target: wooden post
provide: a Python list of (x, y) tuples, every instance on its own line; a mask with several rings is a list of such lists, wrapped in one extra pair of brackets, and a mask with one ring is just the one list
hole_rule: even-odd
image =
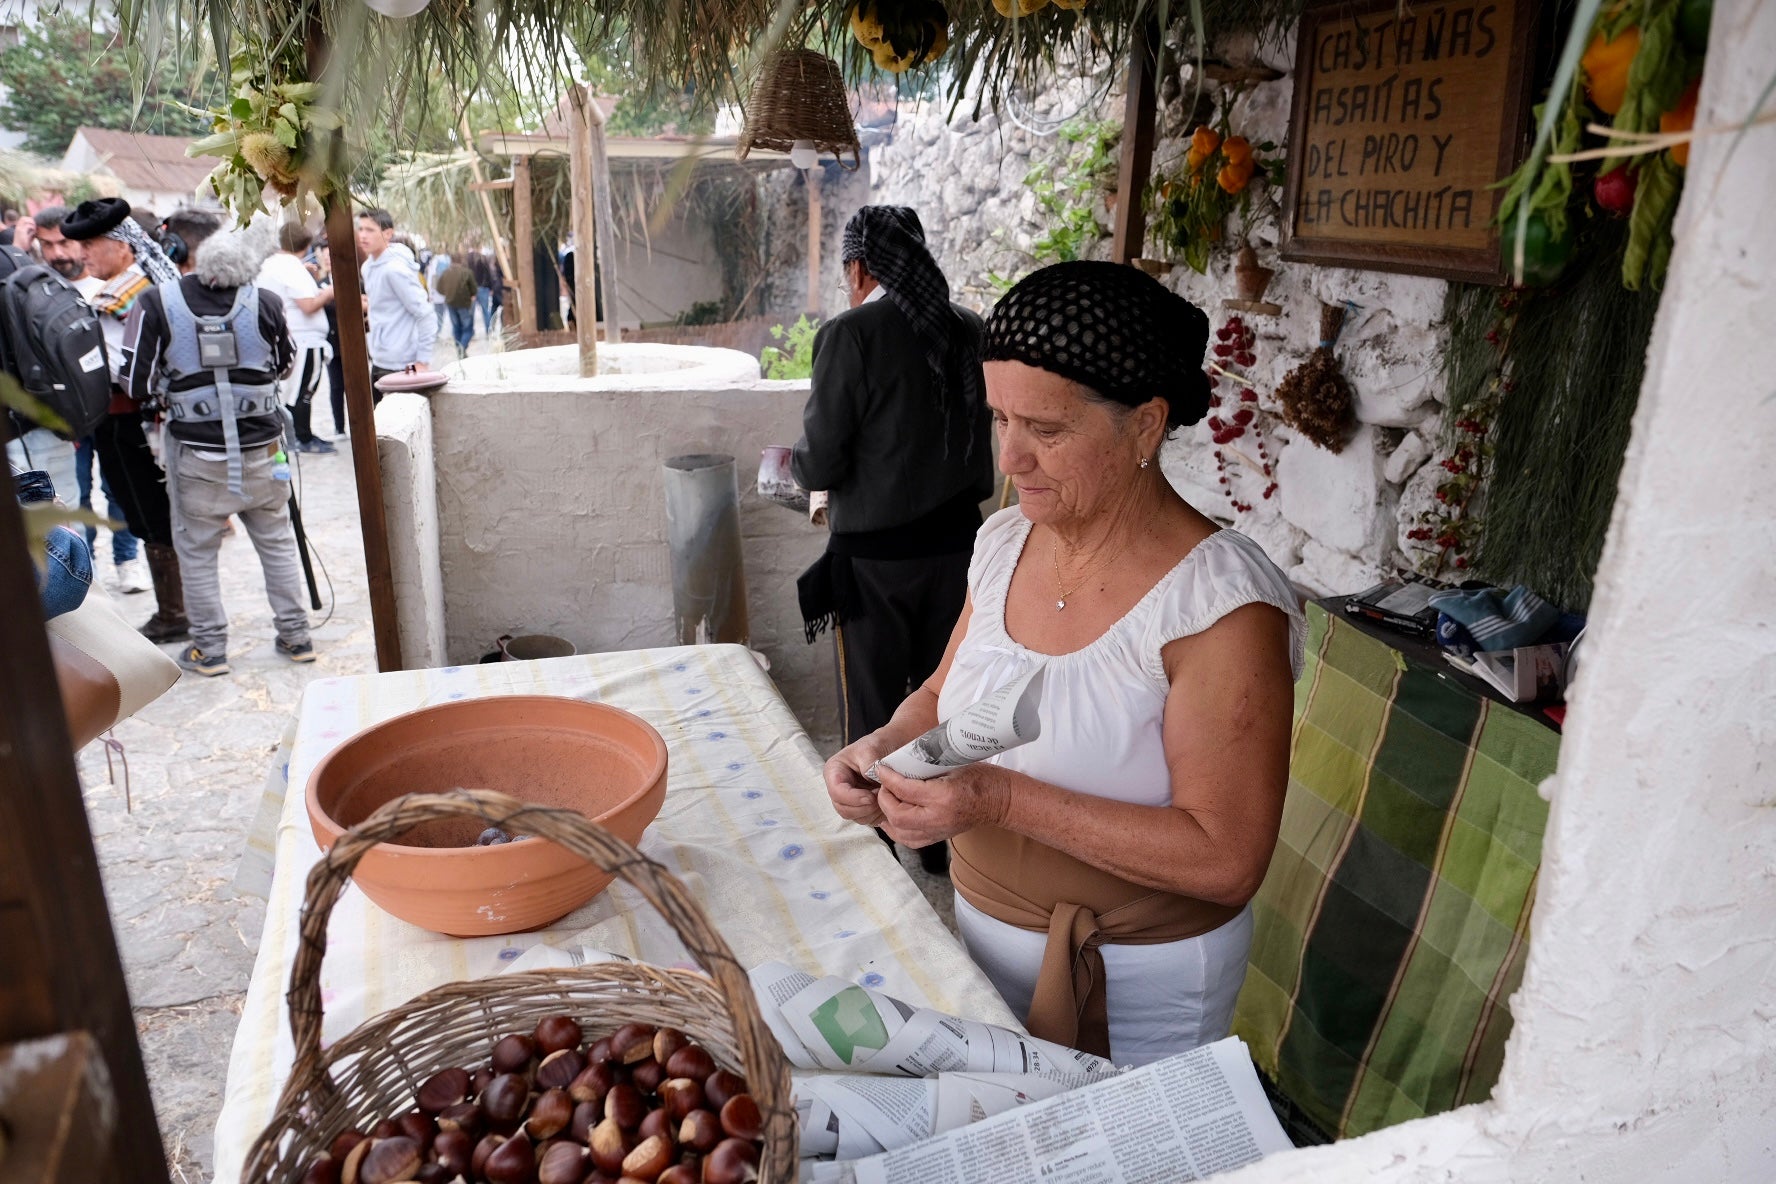
[(370, 600), (377, 663), (380, 672), (403, 669), (374, 417), (374, 402), (355, 236), (355, 222), (347, 195), (334, 192), (326, 201), (326, 222), (330, 251), (345, 397)]
[(1161, 43), (1156, 21), (1148, 18), (1133, 31), (1129, 60), (1118, 181), (1118, 199), (1113, 221), (1112, 260), (1125, 263), (1142, 254), (1145, 225), (1143, 197), (1150, 173), (1155, 131), (1155, 52)]
[[(75, 765), (38, 597), (36, 577), (11, 483), (0, 479), (0, 682), (0, 860), (0, 1045), (85, 1030), (98, 1043), (109, 1078), (111, 1123), (94, 1126), (94, 1115), (58, 1115), (101, 1144), (92, 1158), (104, 1164), (103, 1179), (167, 1184), (167, 1167)], [(16, 1178), (0, 1161), (0, 1179), (35, 1179), (15, 1146)], [(16, 1097), (0, 1114), (16, 1124), (32, 1121)], [(14, 1127), (12, 1138), (49, 1142), (50, 1131)]]
[(807, 294), (805, 302), (806, 309), (812, 316), (818, 316), (822, 310), (821, 272), (823, 203), (822, 198), (823, 169), (818, 164), (813, 168), (805, 171), (804, 176), (807, 193)]
[(574, 306), (579, 357), (579, 372), (582, 377), (591, 377), (597, 374), (597, 302), (595, 286), (597, 252), (593, 193), (589, 192), (592, 181), (591, 116), (587, 109), (591, 102), (586, 85), (576, 83), (569, 89), (571, 138), (571, 211), (575, 250)]
[(518, 295), (517, 322), (521, 339), (543, 327), (538, 318), (534, 247), (535, 232), (533, 223), (531, 161), (528, 156), (513, 157), (513, 177), (514, 245)]
[(489, 230), (503, 282), (509, 289), (514, 277), (511, 261), (485, 183), (479, 155), (475, 147), (465, 111), (460, 115), (460, 130), (466, 149), (470, 156), (471, 169), (476, 183), (470, 187), (477, 191)]
[(588, 86), (587, 93), (594, 206), (598, 266), (595, 273), (602, 278), (605, 312), (605, 340), (607, 344), (620, 342), (618, 283), (618, 265), (616, 257), (616, 238), (612, 202), (612, 183), (606, 148), (604, 118)]

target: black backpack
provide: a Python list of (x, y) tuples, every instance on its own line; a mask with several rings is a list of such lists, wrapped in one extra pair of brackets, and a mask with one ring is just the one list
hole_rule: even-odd
[(69, 430), (60, 434), (73, 441), (91, 433), (105, 419), (111, 399), (111, 378), (100, 319), (73, 285), (51, 268), (33, 263), (29, 256), (12, 246), (0, 247), (0, 369), (14, 377), (23, 388), (64, 420)]

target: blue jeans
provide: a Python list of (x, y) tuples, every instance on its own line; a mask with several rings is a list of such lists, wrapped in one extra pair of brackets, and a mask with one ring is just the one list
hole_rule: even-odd
[(478, 287), (476, 294), (476, 306), (480, 310), (484, 333), (491, 335), (493, 327), (492, 316), (492, 289), (488, 287)]
[[(113, 563), (118, 566), (134, 560), (138, 554), (139, 540), (129, 531), (126, 520), (106, 478), (100, 471), (100, 488), (107, 500), (107, 515), (111, 524)], [(84, 509), (92, 510), (92, 471), (96, 453), (95, 441), (89, 436), (77, 442), (75, 457), (75, 475), (79, 490), (79, 506)], [(84, 528), (89, 552), (96, 544), (97, 527), (89, 524)]]
[(53, 485), (53, 496), (59, 498), (65, 506), (74, 507), (78, 500), (78, 487), (75, 470), (75, 449), (72, 443), (41, 427), (33, 427), (6, 443), (7, 458), (14, 467), (26, 471), (36, 470), (46, 473)]
[[(91, 554), (81, 536), (69, 527), (58, 525), (47, 531), (43, 569), (38, 578), (38, 588), (45, 619), (51, 619), (77, 609), (86, 597), (92, 578)], [(23, 506), (55, 503), (55, 490), (49, 474), (41, 470), (32, 470), (19, 475), (16, 480), (19, 503)]]
[(460, 350), (466, 351), (474, 336), (474, 319), (475, 309), (473, 305), (465, 308), (449, 307), (452, 335)]

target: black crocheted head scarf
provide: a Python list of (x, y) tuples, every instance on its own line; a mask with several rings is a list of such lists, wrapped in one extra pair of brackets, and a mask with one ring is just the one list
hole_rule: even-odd
[(902, 206), (862, 206), (845, 226), (842, 245), (842, 262), (860, 260), (885, 291), (885, 297), (910, 321), (923, 346), (925, 360), (932, 373), (933, 388), (946, 420), (952, 410), (952, 397), (958, 394), (965, 413), (978, 406), (981, 399), (975, 354), (978, 344), (966, 323), (951, 305), (948, 281), (927, 248), (921, 222), (913, 209)]
[(996, 304), (986, 324), (983, 361), (1012, 360), (1046, 370), (1079, 383), (1108, 400), (1134, 408), (1160, 396), (1168, 402), (1168, 428), (1195, 424), (1209, 408), (1209, 385), (1202, 367), (1209, 326), (1205, 312), (1132, 266), (1102, 261), (1078, 261), (1050, 265), (1021, 280)]

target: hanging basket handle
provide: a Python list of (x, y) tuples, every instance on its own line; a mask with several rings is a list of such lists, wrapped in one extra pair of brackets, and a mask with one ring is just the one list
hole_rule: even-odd
[(492, 790), (459, 789), (439, 794), (412, 794), (391, 801), (341, 836), (322, 856), (308, 876), (297, 951), (286, 999), (296, 1051), (285, 1094), (309, 1079), (320, 1062), (323, 1013), (319, 980), (331, 912), (360, 860), (374, 847), (426, 822), (468, 815), (514, 835), (528, 835), (552, 841), (631, 885), (667, 920), (689, 953), (709, 973), (725, 1003), (745, 1075), (766, 1116), (766, 1145), (795, 1138), (787, 1060), (762, 1016), (748, 975), (688, 889), (664, 867), (578, 812), (530, 804)]

